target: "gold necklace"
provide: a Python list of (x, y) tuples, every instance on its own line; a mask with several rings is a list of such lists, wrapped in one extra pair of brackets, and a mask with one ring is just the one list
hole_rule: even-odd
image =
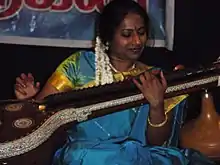
[[(110, 63), (109, 65), (110, 67), (115, 73), (119, 72), (121, 71), (119, 71)], [(136, 64), (134, 63), (130, 69), (128, 71), (132, 70), (136, 68)]]

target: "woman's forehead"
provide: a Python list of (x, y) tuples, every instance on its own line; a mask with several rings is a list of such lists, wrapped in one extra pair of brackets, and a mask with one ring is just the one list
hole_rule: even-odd
[(140, 28), (144, 26), (144, 22), (143, 18), (139, 15), (134, 13), (131, 13), (127, 14), (121, 23), (119, 27), (121, 29), (135, 29)]

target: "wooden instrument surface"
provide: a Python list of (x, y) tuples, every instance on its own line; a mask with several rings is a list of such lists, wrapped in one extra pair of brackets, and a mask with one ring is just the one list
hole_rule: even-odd
[[(13, 160), (20, 160), (25, 157), (27, 158), (29, 154), (33, 153), (36, 157), (31, 159), (36, 160), (40, 153), (54, 154), (54, 150), (50, 148), (45, 148), (45, 146), (54, 146), (53, 139), (65, 134), (65, 130), (75, 123), (85, 121), (91, 118), (102, 116), (111, 113), (117, 112), (129, 107), (133, 107), (147, 102), (139, 91), (132, 82), (131, 79), (123, 82), (97, 87), (77, 91), (73, 91), (66, 93), (61, 93), (57, 95), (50, 95), (41, 102), (29, 101), (22, 101), (8, 100), (0, 102), (0, 117), (1, 121), (0, 130), (0, 162), (6, 161), (9, 162)], [(184, 94), (200, 90), (206, 88), (218, 87), (220, 69), (216, 68), (210, 68), (206, 70), (198, 70), (194, 72), (190, 72), (173, 75), (168, 80), (168, 88), (165, 97), (167, 98)], [(45, 111), (40, 110), (42, 105), (46, 107)]]

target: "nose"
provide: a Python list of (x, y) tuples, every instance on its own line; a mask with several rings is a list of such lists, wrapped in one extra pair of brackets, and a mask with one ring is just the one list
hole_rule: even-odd
[(140, 37), (136, 32), (133, 37), (133, 44), (135, 45), (139, 45), (137, 46), (141, 45), (141, 42)]

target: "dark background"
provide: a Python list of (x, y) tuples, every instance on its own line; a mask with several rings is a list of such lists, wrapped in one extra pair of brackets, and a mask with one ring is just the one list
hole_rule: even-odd
[[(218, 24), (220, 15), (217, 2), (213, 1), (185, 0), (176, 0), (175, 27), (175, 41), (174, 50), (171, 52), (163, 48), (148, 48), (142, 59), (146, 64), (162, 66), (164, 68), (169, 69), (176, 64), (181, 63), (188, 67), (192, 67), (208, 65), (217, 58), (220, 54), (219, 46), (220, 28)], [(54, 47), (50, 47), (28, 46), (20, 45), (0, 44), (1, 54), (1, 63), (0, 68), (1, 72), (0, 91), (0, 99), (14, 98), (13, 89), (13, 84), (14, 86), (16, 76), (19, 76), (22, 72), (26, 73), (31, 72), (35, 77), (39, 81), (43, 84), (61, 61), (79, 49), (62, 48)]]

